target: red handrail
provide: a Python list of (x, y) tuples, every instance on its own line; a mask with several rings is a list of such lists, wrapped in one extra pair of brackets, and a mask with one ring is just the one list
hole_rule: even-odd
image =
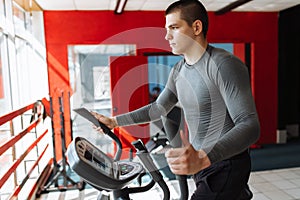
[(25, 112), (29, 110), (34, 108), (35, 103), (33, 103), (29, 105), (17, 110), (12, 112), (0, 117), (0, 126), (9, 121), (20, 115), (21, 115)]
[(26, 176), (20, 184), (20, 185), (17, 186), (14, 191), (9, 198), (10, 200), (16, 198), (24, 185), (25, 185), (26, 181), (29, 179), (31, 174), (35, 168), (36, 167), (38, 166), (38, 162), (40, 161), (47, 149), (49, 145), (47, 144), (43, 151), (36, 161), (35, 162), (34, 164)]
[(38, 119), (34, 121), (26, 128), (17, 135), (12, 137), (12, 138), (4, 143), (0, 148), (0, 156), (8, 149), (12, 146), (17, 142), (24, 136), (34, 128), (38, 125), (37, 124), (41, 121), (41, 118), (38, 118)]
[[(0, 117), (0, 126), (8, 122), (12, 124), (17, 122), (13, 121), (16, 117), (21, 116), (31, 109), (32, 109), (32, 115), (31, 120), (29, 125), (25, 125), (25, 127), (23, 130), (6, 141), (0, 146), (0, 156), (11, 148), (15, 146), (26, 134), (31, 133), (33, 129), (37, 127), (44, 118), (45, 120), (45, 112), (48, 114), (46, 109), (41, 109), (46, 107), (43, 104), (48, 102), (44, 97), (43, 100), (28, 105), (24, 107), (7, 114)], [(29, 147), (16, 159), (14, 159), (13, 163), (7, 171), (0, 178), (0, 188), (8, 181), (10, 176), (16, 171), (20, 164), (24, 161), (26, 157), (35, 147), (37, 148), (39, 143), (45, 136), (48, 132), (47, 127), (36, 140), (31, 143)], [(42, 153), (37, 155), (38, 158), (32, 166), (29, 172), (25, 176), (21, 182), (21, 184), (17, 184), (15, 181), (15, 187), (9, 198), (10, 199), (14, 199), (18, 198), (18, 196), (22, 188), (30, 177), (30, 176), (34, 169), (38, 166), (41, 159), (45, 154), (45, 153), (48, 148), (49, 142), (44, 149)], [(35, 133), (37, 134), (37, 129), (35, 129)], [(23, 121), (21, 121), (22, 125), (23, 128)], [(13, 129), (11, 131), (15, 132)], [(34, 118), (37, 116), (37, 119)], [(30, 192), (32, 191), (27, 191)]]
[(31, 144), (29, 148), (27, 148), (27, 150), (21, 155), (19, 159), (16, 159), (14, 163), (10, 169), (6, 172), (0, 180), (0, 189), (4, 184), (5, 182), (16, 169), (21, 162), (21, 161), (25, 160), (24, 159), (27, 155), (37, 144), (45, 135), (48, 131), (47, 129), (36, 141), (35, 139), (35, 142)]

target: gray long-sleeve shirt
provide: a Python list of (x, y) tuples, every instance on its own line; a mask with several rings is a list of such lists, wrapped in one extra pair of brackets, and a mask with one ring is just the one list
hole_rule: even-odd
[(207, 153), (210, 160), (213, 163), (229, 158), (245, 150), (259, 138), (259, 134), (260, 128), (255, 106), (251, 91), (248, 71), (245, 65), (237, 58), (224, 50), (208, 45), (207, 49), (199, 61), (193, 65), (186, 64), (184, 59), (178, 62), (173, 68), (170, 74), (165, 88), (155, 102), (136, 110), (116, 117), (117, 122), (121, 126), (143, 123), (156, 120), (165, 115), (178, 103), (183, 109), (189, 133), (189, 140), (196, 150), (202, 149)]

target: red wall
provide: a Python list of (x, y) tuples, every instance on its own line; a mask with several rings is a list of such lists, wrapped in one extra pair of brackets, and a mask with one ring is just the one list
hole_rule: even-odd
[[(49, 83), (50, 95), (60, 95), (62, 91), (67, 92), (71, 92), (69, 81), (67, 50), (67, 45), (82, 44), (137, 44), (138, 55), (142, 55), (142, 52), (158, 49), (158, 51), (169, 51), (168, 45), (164, 38), (165, 31), (164, 27), (165, 21), (164, 16), (164, 12), (156, 11), (127, 11), (120, 15), (116, 15), (111, 11), (44, 11), (45, 34), (47, 53), (47, 59), (49, 70)], [(273, 12), (263, 13), (254, 12), (246, 13), (234, 12), (219, 16), (209, 13), (210, 21), (210, 26), (208, 34), (208, 38), (209, 42), (214, 42), (251, 43), (252, 55), (251, 65), (252, 85), (253, 91), (261, 123), (261, 137), (258, 143), (274, 143), (276, 140), (277, 118), (277, 79), (278, 53), (278, 13)], [(66, 124), (66, 135), (70, 136), (69, 124)], [(69, 118), (67, 109), (65, 118)], [(67, 103), (67, 99), (63, 100)], [(67, 141), (70, 140), (68, 136)]]

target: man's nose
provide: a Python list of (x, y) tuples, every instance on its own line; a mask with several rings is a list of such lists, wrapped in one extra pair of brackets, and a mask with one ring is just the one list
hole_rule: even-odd
[(171, 33), (170, 35), (169, 31), (167, 31), (165, 37), (166, 40), (170, 40), (171, 38)]

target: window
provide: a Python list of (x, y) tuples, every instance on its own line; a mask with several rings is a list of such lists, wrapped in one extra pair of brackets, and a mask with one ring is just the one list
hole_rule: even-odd
[(8, 63), (8, 59), (7, 61), (8, 56), (7, 47), (7, 37), (1, 31), (0, 33), (0, 115), (4, 114), (10, 111), (10, 103), (11, 99), (10, 97), (9, 78), (9, 74), (8, 69), (9, 71)]
[(170, 72), (172, 67), (182, 58), (181, 56), (171, 55), (155, 55), (151, 56), (148, 56), (148, 72), (149, 88), (150, 96), (149, 94), (150, 99), (149, 100), (150, 102), (154, 101), (159, 94), (164, 88), (168, 78)]

